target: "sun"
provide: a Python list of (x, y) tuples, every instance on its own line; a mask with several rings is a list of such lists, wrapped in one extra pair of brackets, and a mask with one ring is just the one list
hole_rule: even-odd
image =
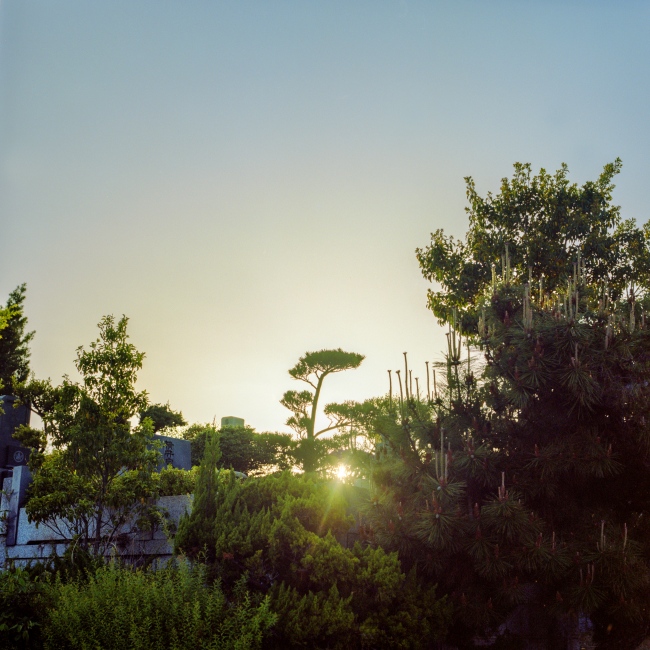
[(340, 480), (344, 480), (348, 475), (349, 471), (347, 466), (343, 465), (339, 465), (335, 472), (338, 479)]

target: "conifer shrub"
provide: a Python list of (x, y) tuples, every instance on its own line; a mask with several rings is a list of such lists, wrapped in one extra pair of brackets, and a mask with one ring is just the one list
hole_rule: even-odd
[(206, 458), (212, 457), (212, 469), (205, 458), (200, 470), (192, 512), (181, 520), (175, 539), (176, 552), (206, 563), (210, 576), (219, 580), (226, 592), (244, 580), (252, 592), (270, 597), (270, 608), (279, 618), (263, 644), (265, 648), (428, 648), (433, 640), (443, 637), (449, 621), (450, 608), (445, 599), (436, 598), (434, 586), (422, 587), (415, 574), (405, 575), (396, 554), (358, 544), (348, 549), (339, 542), (352, 522), (346, 511), (347, 503), (340, 485), (317, 480), (312, 477), (287, 473), (241, 481), (230, 471), (216, 471), (216, 451), (207, 449)]

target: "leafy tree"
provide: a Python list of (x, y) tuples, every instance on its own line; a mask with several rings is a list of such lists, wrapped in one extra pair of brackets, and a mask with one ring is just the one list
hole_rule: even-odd
[(307, 352), (289, 372), (292, 378), (308, 383), (314, 390), (286, 391), (280, 403), (293, 413), (286, 422), (298, 435), (300, 440), (298, 456), (305, 472), (315, 472), (327, 449), (327, 444), (318, 438), (324, 434), (337, 430), (350, 423), (335, 405), (327, 405), (324, 410), (330, 421), (328, 426), (320, 430), (316, 430), (316, 421), (320, 396), (324, 380), (328, 375), (350, 369), (358, 368), (365, 357), (360, 354), (346, 352), (340, 349)]
[(166, 404), (153, 404), (149, 405), (139, 413), (140, 423), (143, 423), (144, 419), (148, 418), (152, 421), (154, 434), (162, 430), (162, 429), (183, 426), (187, 424), (180, 411), (176, 412), (171, 409), (169, 402)]
[[(642, 274), (644, 249), (605, 249), (603, 265), (585, 237), (560, 277), (537, 291), (539, 276), (506, 260), (492, 282), (473, 285), (465, 300), (454, 283), (460, 267), (439, 265), (438, 280), (450, 290), (432, 308), (447, 307), (436, 315), (450, 321), (446, 359), (435, 391), (423, 400), (412, 391), (397, 397), (385, 413), (378, 412), (370, 428), (381, 441), (372, 474), (374, 489), (366, 512), (368, 533), (375, 544), (398, 552), (406, 566), (414, 566), (449, 594), (455, 606), (457, 644), (494, 629), (519, 611), (543, 621), (548, 643), (558, 648), (568, 634), (577, 634), (576, 617), (589, 617), (597, 632), (629, 648), (647, 631), (650, 573), (647, 518), (650, 514), (650, 393), (650, 340), (645, 321), (646, 305), (630, 287), (645, 287), (648, 279)], [(504, 183), (501, 195), (488, 198), (492, 206), (528, 205), (528, 185), (516, 185), (520, 197), (512, 195), (512, 184)], [(496, 208), (481, 225), (488, 237), (499, 226), (505, 241), (517, 240), (521, 233), (507, 231)], [(602, 194), (599, 211), (582, 214), (597, 232), (602, 217), (613, 212)], [(454, 319), (454, 304), (477, 316), (475, 324)], [(556, 230), (545, 231), (550, 245), (564, 237), (564, 222), (556, 221)], [(551, 279), (553, 258), (539, 272)], [(483, 364), (476, 359), (476, 347), (485, 355)], [(609, 233), (616, 241), (617, 226)]]
[[(62, 386), (54, 387), (49, 382), (40, 382), (25, 388), (25, 394), (31, 395), (40, 406), (44, 425), (43, 434), (27, 427), (18, 430), (16, 437), (35, 448), (29, 463), (34, 475), (26, 508), (30, 520), (50, 527), (66, 536), (63, 526), (68, 526), (84, 548), (89, 548), (96, 554), (102, 554), (126, 521), (146, 509), (141, 503), (153, 493), (154, 483), (152, 477), (159, 455), (151, 446), (152, 430), (148, 421), (137, 427), (131, 428), (130, 419), (146, 407), (146, 393), (136, 391), (135, 382), (144, 357), (128, 340), (126, 316), (117, 321), (111, 316), (106, 316), (99, 323), (100, 336), (88, 349), (78, 348), (75, 364), (82, 378), (82, 383), (75, 383), (65, 377)], [(46, 437), (53, 450), (48, 454), (42, 453)]]
[(193, 467), (199, 466), (203, 459), (206, 447), (206, 441), (213, 435), (217, 435), (217, 430), (215, 426), (210, 424), (206, 424), (194, 423), (182, 432), (183, 439), (191, 441), (191, 462)]
[(513, 179), (503, 178), (499, 195), (478, 196), (472, 177), (466, 177), (468, 201), (469, 228), (464, 242), (447, 236), (440, 229), (431, 235), (431, 245), (416, 251), (424, 277), (440, 284), (441, 290), (428, 292), (428, 306), (443, 324), (450, 322), (455, 309), (461, 330), (476, 333), (479, 315), (477, 309), (483, 295), (491, 290), (496, 275), (524, 283), (531, 276), (546, 292), (565, 292), (567, 278), (573, 277), (573, 266), (579, 259), (581, 276), (587, 284), (607, 285), (609, 294), (617, 300), (631, 284), (646, 288), (650, 271), (650, 253), (648, 247), (650, 227), (637, 228), (633, 220), (622, 220), (619, 207), (611, 204), (614, 177), (621, 171), (621, 161), (617, 159), (606, 166), (598, 179), (579, 187), (567, 180), (568, 168), (565, 164), (552, 176), (542, 168), (538, 175), (532, 175), (531, 164), (515, 164)]
[(222, 453), (221, 466), (245, 473), (249, 475), (263, 474), (271, 469), (282, 470), (289, 469), (294, 463), (294, 455), (295, 443), (289, 434), (269, 433), (256, 433), (252, 427), (242, 427), (224, 426), (219, 431), (219, 442)]
[(205, 451), (206, 441), (213, 434), (218, 436), (221, 455), (219, 466), (252, 475), (260, 475), (272, 471), (290, 469), (295, 463), (295, 442), (289, 434), (269, 433), (258, 433), (251, 427), (226, 426), (218, 430), (211, 424), (196, 424), (189, 426), (183, 433), (183, 438), (191, 441), (192, 466), (200, 465)]
[(4, 394), (14, 394), (16, 385), (26, 380), (29, 373), (29, 359), (30, 355), (29, 344), (34, 336), (34, 332), (25, 332), (27, 318), (24, 314), (24, 303), (27, 285), (23, 284), (10, 293), (5, 308), (0, 310), (0, 391)]

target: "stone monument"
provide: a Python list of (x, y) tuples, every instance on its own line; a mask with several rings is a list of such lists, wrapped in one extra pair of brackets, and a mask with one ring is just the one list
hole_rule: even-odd
[(0, 486), (3, 479), (10, 476), (14, 467), (27, 465), (30, 451), (13, 438), (13, 433), (19, 425), (29, 425), (31, 411), (28, 406), (23, 405), (13, 408), (17, 398), (13, 396), (3, 395), (0, 399), (0, 405), (3, 411), (0, 415)]
[(6, 535), (6, 546), (16, 544), (16, 538), (19, 510), (25, 504), (27, 488), (31, 480), (31, 475), (27, 466), (30, 451), (13, 438), (14, 431), (21, 425), (29, 425), (31, 412), (28, 406), (23, 405), (13, 408), (17, 398), (13, 396), (3, 395), (0, 399), (0, 405), (3, 411), (0, 415), (0, 488), (2, 488), (2, 496), (0, 507), (2, 526), (1, 534)]
[(153, 436), (154, 440), (163, 444), (160, 450), (162, 457), (158, 467), (158, 471), (164, 467), (170, 466), (177, 469), (191, 470), (191, 441), (158, 434)]

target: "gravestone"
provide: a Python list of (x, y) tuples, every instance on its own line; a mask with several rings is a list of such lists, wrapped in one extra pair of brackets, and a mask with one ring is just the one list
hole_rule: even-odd
[(0, 397), (0, 402), (3, 412), (0, 416), (0, 468), (10, 468), (27, 465), (29, 457), (29, 450), (21, 445), (18, 441), (14, 440), (13, 434), (17, 427), (21, 425), (29, 425), (31, 410), (23, 404), (14, 409), (14, 404), (18, 398), (12, 396), (4, 395)]
[(179, 469), (190, 470), (192, 466), (191, 463), (191, 442), (187, 440), (161, 435), (154, 435), (153, 439), (163, 444), (160, 450), (162, 457), (158, 467), (158, 471), (164, 467), (169, 466)]
[(14, 431), (21, 425), (29, 425), (30, 421), (31, 410), (24, 405), (13, 408), (17, 400), (16, 396), (2, 395), (0, 399), (0, 405), (3, 411), (0, 415), (0, 487), (3, 491), (0, 507), (3, 523), (2, 534), (6, 535), (6, 546), (10, 546), (16, 543), (19, 509), (25, 504), (27, 488), (31, 481), (31, 475), (27, 466), (30, 451), (13, 438)]

